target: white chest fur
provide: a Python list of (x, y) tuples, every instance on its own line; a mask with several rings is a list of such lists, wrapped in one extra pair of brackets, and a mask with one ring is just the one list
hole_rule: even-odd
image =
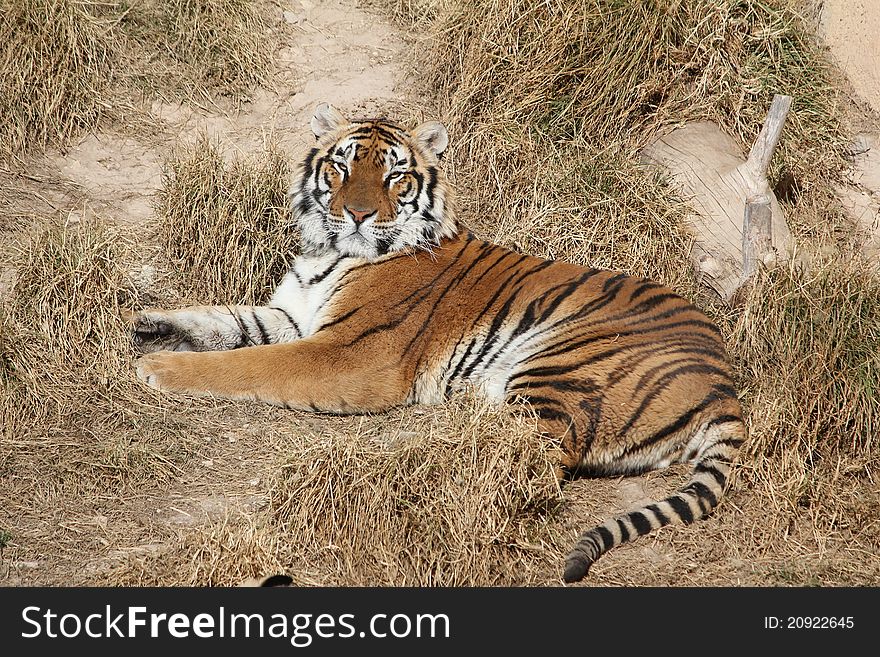
[(361, 262), (359, 258), (341, 257), (337, 254), (327, 254), (316, 256), (299, 256), (274, 292), (268, 306), (280, 308), (290, 315), (296, 323), (303, 337), (311, 335), (319, 328), (332, 310), (332, 298), (341, 276), (353, 266)]

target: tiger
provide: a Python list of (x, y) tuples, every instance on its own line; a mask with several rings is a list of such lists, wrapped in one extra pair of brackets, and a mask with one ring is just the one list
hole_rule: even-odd
[(301, 249), (265, 306), (194, 306), (171, 310), (148, 308), (129, 315), (134, 340), (142, 354), (135, 362), (136, 375), (148, 386), (169, 393), (265, 402), (288, 409), (337, 414), (379, 413), (406, 404), (439, 404), (465, 388), (499, 403), (518, 399), (532, 409), (541, 434), (554, 441), (556, 473), (561, 482), (579, 476), (623, 476), (664, 468), (674, 463), (693, 463), (687, 484), (663, 499), (617, 515), (581, 534), (567, 556), (561, 573), (564, 583), (581, 581), (601, 554), (671, 523), (686, 524), (706, 517), (718, 504), (747, 433), (721, 333), (702, 311), (666, 286), (647, 278), (529, 255), (479, 238), (458, 219), (453, 191), (439, 164), (450, 138), (442, 122), (426, 121), (411, 129), (386, 118), (349, 119), (329, 104), (321, 103), (309, 122), (316, 141), (300, 164), (289, 190), (292, 217), (301, 235)]

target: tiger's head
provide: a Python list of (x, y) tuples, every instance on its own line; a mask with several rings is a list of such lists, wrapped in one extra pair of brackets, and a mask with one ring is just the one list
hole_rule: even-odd
[(385, 119), (347, 120), (332, 106), (320, 104), (310, 123), (318, 142), (306, 157), (290, 190), (294, 217), (301, 229), (304, 252), (336, 251), (343, 255), (359, 256), (372, 260), (387, 254), (409, 248), (429, 250), (458, 231), (455, 213), (445, 176), (438, 167), (438, 159), (448, 144), (448, 135), (444, 126), (437, 122), (425, 122), (411, 131)]

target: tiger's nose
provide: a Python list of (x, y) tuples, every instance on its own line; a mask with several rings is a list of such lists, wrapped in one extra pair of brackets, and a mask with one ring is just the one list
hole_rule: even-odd
[(362, 223), (376, 214), (376, 210), (369, 209), (365, 210), (346, 206), (344, 208), (354, 223), (358, 225)]

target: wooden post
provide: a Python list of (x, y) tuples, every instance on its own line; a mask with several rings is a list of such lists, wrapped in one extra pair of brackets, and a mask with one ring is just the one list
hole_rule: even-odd
[(771, 202), (769, 196), (762, 194), (747, 198), (744, 215), (742, 252), (743, 256), (743, 280), (747, 281), (757, 272), (761, 264), (765, 264), (765, 260), (772, 251), (772, 219)]
[(794, 243), (782, 210), (769, 184), (767, 173), (792, 104), (791, 96), (775, 95), (758, 137), (745, 159), (738, 143), (715, 124), (707, 122), (690, 123), (659, 136), (642, 150), (643, 161), (671, 174), (682, 196), (687, 199), (694, 211), (687, 221), (695, 236), (691, 257), (703, 283), (730, 302), (763, 264), (769, 266), (793, 257)]
[[(760, 267), (777, 258), (773, 248), (773, 221), (770, 196), (767, 192), (747, 196), (744, 213), (742, 236), (742, 276), (737, 292), (747, 286)], [(792, 103), (792, 97), (784, 95), (775, 95), (759, 135), (749, 153), (745, 166), (756, 181), (760, 181), (761, 186), (769, 190), (767, 174), (771, 160), (776, 148)], [(731, 298), (740, 296), (735, 293)]]
[(750, 150), (747, 160), (747, 165), (752, 171), (756, 177), (766, 178), (769, 165), (776, 148), (789, 111), (792, 103), (792, 96), (776, 94), (774, 97), (764, 123), (757, 139)]

